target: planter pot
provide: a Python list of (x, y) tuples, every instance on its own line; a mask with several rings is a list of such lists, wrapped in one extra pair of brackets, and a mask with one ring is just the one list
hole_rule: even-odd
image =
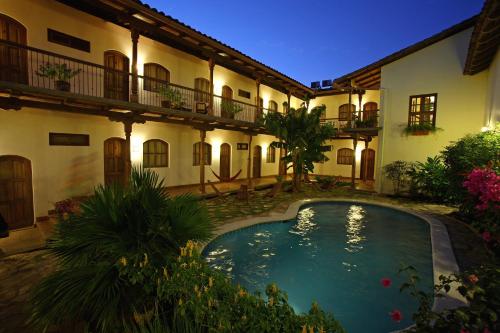
[(172, 104), (171, 103), (169, 100), (165, 100), (161, 101), (161, 106), (165, 108), (171, 108)]
[(411, 135), (416, 136), (421, 136), (428, 135), (429, 133), (429, 131), (427, 130), (416, 130), (411, 133)]
[(56, 89), (62, 91), (70, 91), (70, 87), (71, 87), (69, 82), (64, 81), (60, 80), (56, 80), (55, 83)]
[(234, 119), (234, 113), (222, 110), (221, 113), (221, 117), (223, 118)]

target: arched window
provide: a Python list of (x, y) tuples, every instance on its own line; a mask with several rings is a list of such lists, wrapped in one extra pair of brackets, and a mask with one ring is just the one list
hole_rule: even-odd
[[(198, 142), (193, 145), (193, 166), (199, 166), (200, 164), (200, 156), (201, 142)], [(204, 143), (204, 164), (207, 165), (211, 165), (212, 157), (212, 147), (209, 143)]]
[(159, 88), (163, 85), (170, 82), (170, 72), (164, 67), (158, 64), (154, 63), (145, 63), (144, 66), (144, 84), (143, 89), (149, 91), (158, 92)]
[[(339, 120), (349, 120), (349, 104), (344, 104), (339, 107)], [(350, 109), (351, 113), (354, 113), (356, 110), (356, 106), (353, 104), (352, 103)], [(351, 120), (353, 120), (355, 119), (355, 115), (353, 114), (351, 116)]]
[(278, 110), (278, 105), (275, 101), (271, 100), (268, 103), (268, 110), (271, 112), (277, 112)]
[(151, 168), (168, 167), (169, 147), (168, 143), (158, 139), (154, 139), (143, 142), (143, 164), (144, 168)]
[(353, 161), (353, 156), (354, 152), (353, 149), (345, 148), (341, 148), (343, 149), (339, 149), (337, 153), (337, 164), (348, 165), (352, 165)]
[(266, 163), (275, 163), (276, 149), (270, 145), (270, 146), (267, 147), (266, 159)]
[(204, 78), (195, 78), (195, 92), (194, 96), (195, 102), (202, 102), (209, 103), (210, 97), (210, 81)]
[(225, 84), (222, 88), (222, 98), (225, 99), (233, 99), (233, 89), (226, 85)]

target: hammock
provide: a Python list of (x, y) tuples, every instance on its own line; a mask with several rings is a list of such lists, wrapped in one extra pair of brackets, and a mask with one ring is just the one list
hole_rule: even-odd
[(210, 168), (210, 169), (214, 175), (219, 181), (230, 182), (234, 181), (240, 175), (242, 171), (242, 169), (239, 170), (234, 176), (229, 178), (230, 179), (222, 179), (219, 175), (215, 173), (213, 169)]

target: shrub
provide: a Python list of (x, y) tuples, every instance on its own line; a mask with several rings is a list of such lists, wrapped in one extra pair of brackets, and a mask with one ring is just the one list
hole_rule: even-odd
[(409, 175), (411, 179), (410, 193), (414, 196), (420, 197), (424, 197), (433, 201), (440, 202), (447, 201), (448, 197), (447, 196), (449, 183), (447, 178), (445, 166), (442, 162), (442, 159), (438, 156), (433, 157), (428, 157), (425, 162), (415, 162), (409, 171)]
[(337, 182), (337, 180), (335, 177), (331, 176), (316, 176), (315, 179), (319, 185), (321, 189), (328, 190), (332, 188)]
[(32, 300), (32, 323), (43, 329), (53, 324), (60, 324), (66, 321), (82, 321), (88, 323), (94, 331), (111, 332), (121, 331), (118, 327), (130, 322), (136, 309), (140, 309), (150, 305), (152, 301), (142, 286), (135, 284), (130, 280), (123, 279), (117, 266), (122, 258), (140, 258), (153, 267), (159, 267), (177, 256), (180, 246), (190, 239), (203, 241), (209, 239), (213, 227), (209, 222), (204, 208), (191, 196), (182, 196), (170, 199), (156, 173), (134, 169), (131, 176), (131, 182), (126, 188), (118, 185), (97, 188), (93, 196), (81, 204), (81, 213), (70, 214), (64, 222), (60, 220), (49, 243), (49, 251), (56, 256), (59, 266), (57, 271), (43, 280), (34, 290)]
[[(415, 324), (407, 332), (437, 333), (446, 332), (468, 332), (473, 333), (500, 332), (500, 322), (497, 317), (500, 310), (500, 267), (482, 266), (473, 271), (447, 276), (440, 276), (433, 293), (428, 293), (418, 290), (416, 284), (419, 280), (414, 268), (410, 266), (399, 271), (409, 273), (409, 279), (399, 290), (408, 292), (419, 301), (419, 307), (413, 318)], [(468, 305), (452, 309), (446, 309), (439, 312), (432, 310), (434, 296), (443, 297), (453, 288), (468, 301)]]
[(459, 203), (467, 196), (467, 192), (463, 185), (466, 176), (476, 167), (486, 167), (488, 163), (492, 163), (492, 167), (497, 173), (500, 172), (500, 126), (497, 129), (467, 136), (447, 146), (442, 153), (443, 159), (446, 166), (446, 175), (449, 181), (449, 196), (454, 202)]
[(413, 163), (404, 161), (398, 160), (384, 166), (383, 171), (387, 178), (391, 180), (393, 184), (393, 188), (396, 195), (399, 195), (402, 187), (408, 185), (411, 179), (409, 174), (412, 169)]

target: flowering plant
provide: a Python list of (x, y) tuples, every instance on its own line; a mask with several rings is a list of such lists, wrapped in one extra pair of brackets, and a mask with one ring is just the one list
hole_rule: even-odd
[(468, 191), (468, 193), (475, 197), (478, 203), (477, 202), (476, 208), (480, 211), (484, 211), (488, 209), (500, 209), (500, 175), (497, 175), (496, 172), (489, 168), (475, 168), (468, 176), (464, 184)]

